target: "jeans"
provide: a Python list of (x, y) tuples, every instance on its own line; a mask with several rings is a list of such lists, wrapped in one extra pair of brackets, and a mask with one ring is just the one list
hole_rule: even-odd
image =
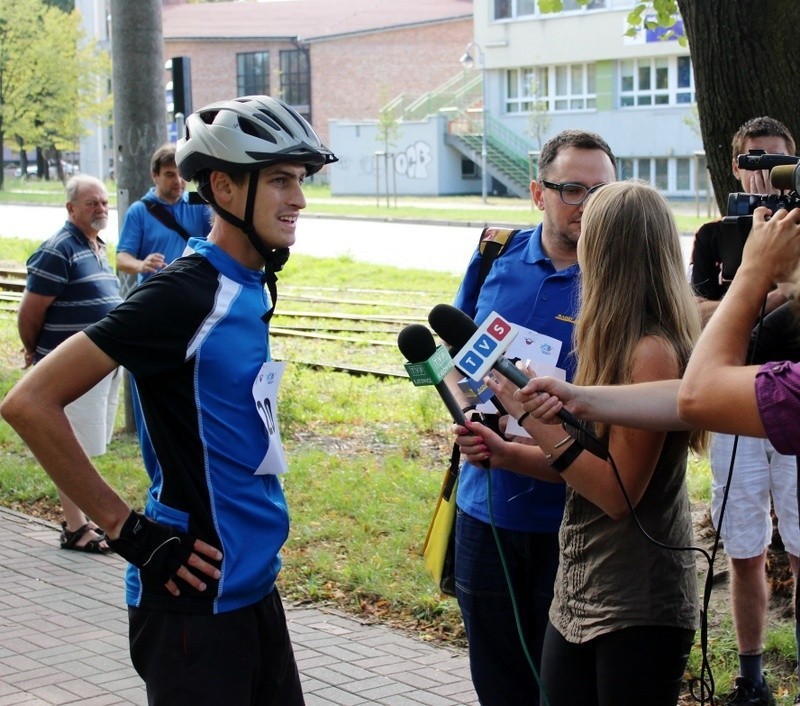
[[(459, 510), (456, 521), (456, 592), (468, 639), (472, 681), (482, 706), (539, 706), (539, 684), (527, 661), (519, 636), (511, 599), (491, 526)], [(538, 673), (558, 560), (558, 533), (534, 533), (498, 529), (520, 616), (522, 633), (533, 663)]]

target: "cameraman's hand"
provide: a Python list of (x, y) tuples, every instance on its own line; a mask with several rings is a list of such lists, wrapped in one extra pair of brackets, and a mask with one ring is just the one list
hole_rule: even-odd
[(753, 226), (744, 246), (741, 269), (745, 269), (749, 274), (768, 279), (766, 285), (767, 289), (777, 283), (789, 280), (797, 267), (800, 256), (800, 209), (796, 208), (788, 212), (784, 209), (780, 209), (767, 221), (770, 211), (764, 207), (757, 207), (753, 214)]
[(205, 591), (207, 584), (188, 567), (214, 579), (220, 579), (220, 569), (204, 561), (203, 556), (218, 562), (223, 557), (219, 550), (172, 527), (156, 522), (132, 510), (122, 527), (118, 538), (107, 540), (110, 547), (129, 562), (140, 569), (143, 579), (147, 578), (160, 585), (164, 585), (172, 595), (177, 596), (181, 593), (174, 579), (178, 577), (199, 591)]
[(772, 185), (770, 178), (770, 170), (740, 170), (739, 177), (742, 183), (743, 187), (747, 193), (767, 195), (768, 194), (777, 194), (782, 193)]

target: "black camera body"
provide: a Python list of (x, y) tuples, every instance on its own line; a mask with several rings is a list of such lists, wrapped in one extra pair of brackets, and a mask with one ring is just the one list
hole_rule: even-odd
[[(774, 212), (782, 208), (789, 210), (800, 207), (800, 199), (795, 186), (794, 190), (777, 194), (754, 194), (738, 192), (728, 194), (727, 214), (722, 220), (722, 234), (719, 245), (722, 267), (722, 280), (727, 281), (732, 280), (741, 262), (742, 253), (746, 239), (752, 227), (752, 215), (756, 208), (763, 206)], [(761, 150), (752, 150), (747, 154), (737, 156), (739, 169), (754, 170), (763, 170), (785, 165), (795, 165), (800, 162), (800, 158), (791, 155), (769, 154)], [(770, 171), (771, 181), (776, 188), (786, 188), (786, 184), (776, 184)]]

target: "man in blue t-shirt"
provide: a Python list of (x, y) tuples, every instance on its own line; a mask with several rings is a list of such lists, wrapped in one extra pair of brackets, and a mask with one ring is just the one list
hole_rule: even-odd
[(205, 203), (190, 203), (185, 190), (186, 183), (179, 174), (175, 159), (175, 144), (165, 144), (157, 149), (151, 159), (151, 174), (154, 185), (145, 197), (131, 205), (125, 215), (117, 248), (116, 264), (119, 271), (137, 275), (139, 285), (183, 254), (189, 237), (205, 238), (211, 229), (211, 212)]
[[(467, 631), (472, 679), (482, 706), (512, 706), (538, 703), (539, 684), (529, 667), (518, 634), (511, 598), (491, 527), (492, 520), (498, 531), (520, 613), (523, 636), (538, 672), (558, 561), (558, 532), (565, 502), (565, 486), (543, 482), (500, 469), (492, 469), (492, 518), (488, 511), (486, 470), (465, 462), (459, 476), (455, 574), (457, 597)], [(585, 202), (600, 185), (616, 180), (616, 161), (607, 143), (594, 133), (572, 130), (561, 132), (544, 145), (539, 162), (538, 178), (531, 183), (532, 200), (544, 214), (541, 226), (517, 233), (494, 264), (479, 291), (477, 285), (481, 254), (474, 253), (456, 298), (455, 305), (480, 324), (493, 310), (515, 324), (558, 339), (562, 342), (558, 363), (570, 380), (576, 364), (572, 349), (572, 333), (577, 313), (579, 276), (576, 250)]]
[[(289, 531), (289, 515), (279, 476), (287, 468), (272, 418), (261, 412), (268, 406), (275, 411), (280, 366), (270, 360), (268, 321), (277, 296), (276, 279), (294, 241), (299, 214), (306, 204), (302, 189), (304, 179), (336, 159), (305, 120), (289, 106), (268, 96), (251, 96), (210, 105), (190, 115), (176, 156), (181, 175), (194, 181), (217, 215), (207, 240), (192, 239), (190, 253), (139, 287), (108, 316), (68, 341), (21, 380), (0, 404), (0, 412), (35, 453), (50, 477), (104, 528), (110, 546), (131, 564), (126, 577), (130, 648), (132, 664), (145, 682), (150, 706), (187, 706), (195, 704), (265, 704), (303, 706), (304, 699), (281, 600), (275, 584), (281, 565), (280, 551)], [(134, 512), (104, 480), (82, 452), (64, 415), (64, 405), (119, 364), (128, 368), (137, 382), (146, 428), (155, 455), (146, 462), (151, 484), (144, 513)]]

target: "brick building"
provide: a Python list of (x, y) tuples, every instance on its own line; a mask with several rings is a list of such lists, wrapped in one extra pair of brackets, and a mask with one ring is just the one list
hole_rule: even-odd
[(417, 96), (431, 90), (460, 73), (458, 60), (473, 35), (473, 0), (349, 0), (343, 3), (332, 0), (306, 0), (186, 4), (174, 0), (163, 4), (164, 57), (187, 56), (191, 59), (192, 104), (195, 109), (207, 103), (249, 93), (266, 93), (283, 99), (309, 118), (324, 140), (328, 140), (328, 121), (376, 119), (382, 106), (401, 95)]

